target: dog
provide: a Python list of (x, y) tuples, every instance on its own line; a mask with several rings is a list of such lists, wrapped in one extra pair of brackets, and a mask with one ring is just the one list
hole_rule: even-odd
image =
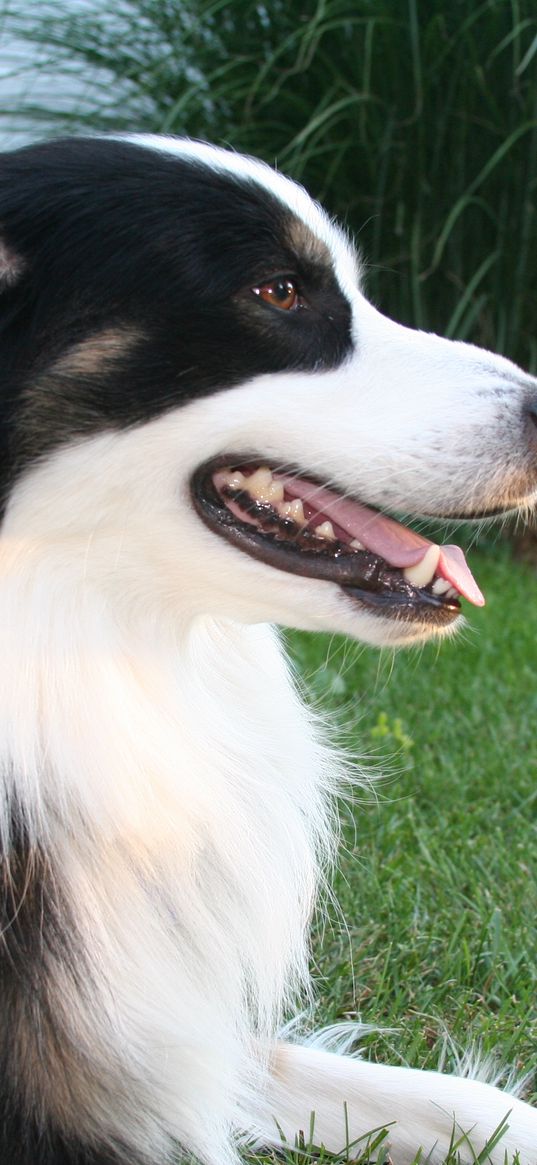
[(420, 1149), (432, 1165), (443, 1161), (453, 1134), (467, 1163), (506, 1117), (508, 1131), (486, 1159), (497, 1165), (518, 1152), (520, 1165), (537, 1162), (537, 1110), (479, 1080), (375, 1064), (326, 1049), (324, 1039), (285, 1038), (284, 1023), (308, 993), (308, 923), (334, 848), (333, 794), (346, 778), (344, 760), (299, 695), (274, 625), (342, 632), (371, 644), (407, 644), (454, 631), (462, 622), (461, 601), (484, 602), (460, 549), (437, 545), (390, 515), (398, 513), (468, 519), (530, 504), (537, 491), (537, 381), (503, 358), (473, 346), (408, 329), (382, 316), (362, 295), (360, 263), (350, 241), (301, 187), (256, 160), (194, 141), (137, 135), (57, 140), (3, 154), (0, 172), (0, 308), (2, 365), (1, 706), (0, 1159), (3, 1165), (164, 1165), (186, 1151), (209, 1165), (235, 1165), (241, 1144), (293, 1144), (300, 1129), (333, 1152), (386, 1125), (394, 1163), (408, 1165)]

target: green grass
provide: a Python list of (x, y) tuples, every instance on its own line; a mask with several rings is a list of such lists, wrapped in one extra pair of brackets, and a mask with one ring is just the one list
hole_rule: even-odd
[(473, 552), (474, 571), (488, 598), (484, 610), (470, 610), (468, 626), (458, 639), (405, 652), (381, 653), (338, 639), (294, 633), (289, 636), (292, 653), (314, 699), (346, 725), (346, 738), (377, 770), (388, 769), (390, 777), (376, 780), (376, 796), (357, 790), (353, 805), (342, 805), (343, 843), (335, 886), (339, 908), (329, 907), (329, 923), (318, 921), (314, 944), (314, 971), (319, 999), (315, 1025), (351, 1018), (386, 1029), (363, 1037), (365, 1056), (418, 1067), (456, 1069), (458, 1056), (470, 1048), (524, 1074), (536, 1068), (537, 886), (537, 686), (536, 682), (537, 574), (529, 567), (513, 562), (509, 545), (501, 542)]
[[(347, 1144), (340, 1154), (330, 1154), (321, 1146), (315, 1145), (313, 1128), (308, 1136), (300, 1133), (294, 1146), (284, 1144), (279, 1150), (264, 1154), (251, 1154), (246, 1159), (249, 1165), (310, 1165), (351, 1165), (397, 1165), (390, 1154), (389, 1129), (373, 1130), (356, 1141)], [(483, 1146), (477, 1147), (469, 1143), (467, 1137), (454, 1131), (451, 1138), (451, 1144), (442, 1165), (461, 1165), (461, 1153), (466, 1163), (470, 1159), (473, 1165), (490, 1165), (490, 1154), (501, 1142), (506, 1129), (506, 1122), (502, 1121)], [(427, 1161), (419, 1149), (411, 1165), (427, 1165)], [(512, 1162), (505, 1160), (504, 1165), (520, 1165), (518, 1152)], [(472, 1155), (468, 1158), (468, 1149)]]
[(461, 1051), (474, 1039), (484, 1053), (492, 1050), (523, 1073), (536, 1065), (537, 889), (537, 686), (536, 682), (537, 578), (530, 568), (512, 562), (508, 545), (474, 552), (478, 577), (489, 597), (486, 608), (470, 612), (468, 629), (456, 640), (389, 655), (321, 637), (291, 635), (293, 653), (315, 696), (347, 722), (347, 735), (357, 749), (372, 756), (375, 768), (388, 767), (391, 777), (376, 782), (376, 797), (355, 795), (355, 806), (343, 805), (343, 845), (336, 888), (345, 927), (333, 910), (330, 924), (315, 942), (315, 964), (324, 1022), (359, 1014), (363, 1021), (396, 1028), (393, 1033), (371, 1037), (375, 1057), (430, 1067), (437, 1065), (447, 1035)]

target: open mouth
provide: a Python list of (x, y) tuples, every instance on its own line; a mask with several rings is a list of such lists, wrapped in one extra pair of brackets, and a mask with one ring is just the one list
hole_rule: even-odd
[(292, 469), (276, 468), (258, 458), (224, 456), (211, 460), (196, 471), (192, 480), (192, 496), (198, 514), (209, 527), (244, 552), (277, 569), (339, 585), (347, 597), (386, 617), (419, 620), (445, 625), (460, 614), (460, 596), (479, 606), (485, 602), (467, 565), (462, 551), (456, 546), (438, 546), (405, 525)]

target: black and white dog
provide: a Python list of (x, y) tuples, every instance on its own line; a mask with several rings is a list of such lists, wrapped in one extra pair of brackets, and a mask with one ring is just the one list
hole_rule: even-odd
[(233, 1165), (241, 1138), (269, 1144), (314, 1126), (314, 1140), (333, 1150), (388, 1122), (394, 1162), (407, 1165), (420, 1147), (430, 1163), (442, 1161), (453, 1131), (467, 1133), (466, 1162), (509, 1112), (509, 1130), (489, 1161), (519, 1152), (521, 1165), (537, 1162), (537, 1111), (481, 1082), (368, 1063), (277, 1037), (308, 980), (308, 920), (333, 843), (331, 799), (343, 764), (298, 696), (272, 624), (340, 631), (374, 644), (406, 643), (447, 632), (461, 622), (459, 596), (483, 602), (460, 550), (433, 544), (385, 514), (386, 510), (440, 516), (489, 514), (526, 504), (537, 490), (537, 383), (502, 357), (400, 326), (381, 316), (361, 295), (359, 266), (349, 241), (301, 188), (253, 160), (193, 142), (135, 137), (59, 141), (3, 155), (0, 170), (0, 289), (3, 518), (0, 543), (1, 721), (0, 1162), (4, 1165), (162, 1165), (186, 1150), (210, 1165)]

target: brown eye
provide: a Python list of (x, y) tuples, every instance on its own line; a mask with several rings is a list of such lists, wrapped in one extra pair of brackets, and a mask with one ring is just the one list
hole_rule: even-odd
[(252, 289), (253, 293), (265, 302), (273, 306), (286, 311), (292, 310), (299, 305), (299, 295), (296, 285), (289, 279), (279, 277), (270, 282)]

